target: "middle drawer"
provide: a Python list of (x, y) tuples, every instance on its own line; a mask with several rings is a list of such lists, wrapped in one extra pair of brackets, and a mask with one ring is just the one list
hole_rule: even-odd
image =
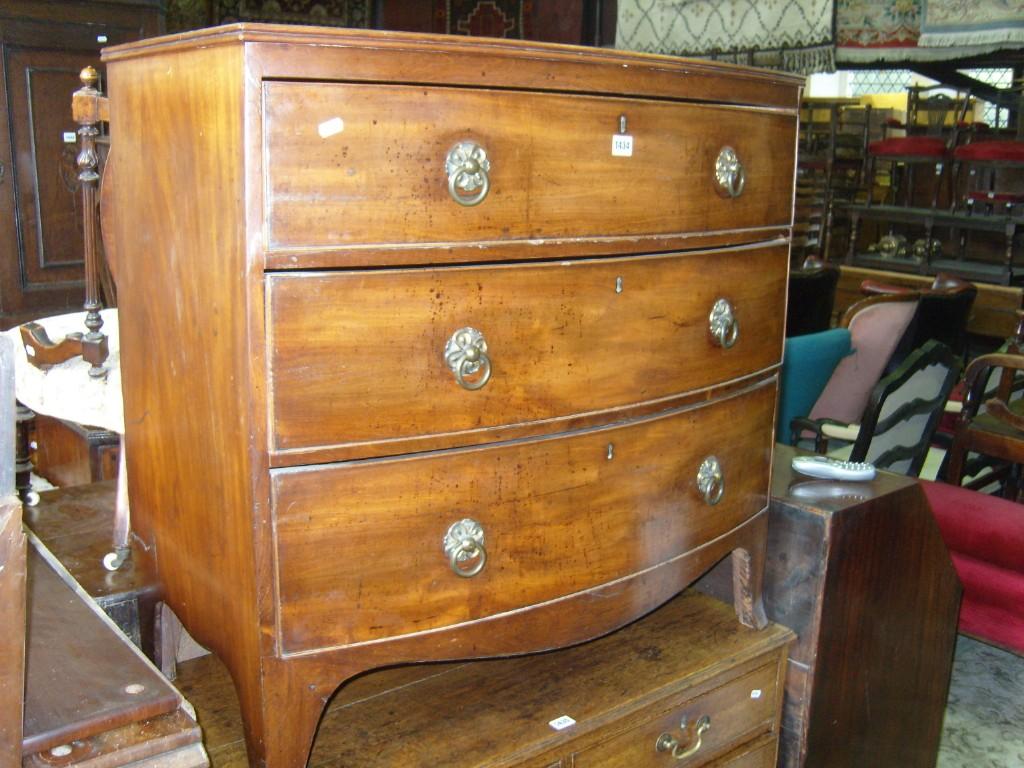
[(493, 428), (569, 417), (654, 402), (770, 368), (781, 359), (787, 252), (784, 242), (754, 247), (585, 261), (393, 270), (270, 274), (267, 279), (269, 365), (271, 370), (272, 450), (301, 452), (320, 447), (364, 445), (424, 436), (453, 435), (447, 445), (479, 443), (493, 438)]
[[(370, 641), (444, 627), (519, 609), (612, 582), (666, 562), (729, 532), (766, 507), (776, 388), (773, 376), (741, 393), (706, 404), (604, 428), (478, 448), (433, 452), (406, 457), (272, 470), (271, 480), (281, 640), (286, 653)], [(467, 518), (475, 525), (451, 527)]]

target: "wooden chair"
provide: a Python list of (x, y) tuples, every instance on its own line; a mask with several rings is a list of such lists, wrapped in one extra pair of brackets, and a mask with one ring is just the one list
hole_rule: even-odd
[(830, 439), (853, 442), (847, 459), (857, 462), (869, 461), (879, 468), (916, 477), (920, 472), (947, 399), (959, 376), (961, 365), (950, 349), (938, 341), (930, 341), (909, 356), (901, 366), (880, 381), (873, 389), (867, 407), (859, 424), (845, 424), (827, 419), (794, 419), (793, 432), (813, 432), (816, 450), (825, 453)]
[[(1024, 355), (1011, 353), (997, 353), (978, 357), (969, 364), (965, 376), (966, 393), (945, 463), (944, 478), (949, 484), (962, 485), (968, 469), (967, 455), (975, 453), (1009, 464), (1012, 468), (1004, 488), (1004, 496), (1016, 500), (1021, 489), (1020, 467), (1024, 462), (1024, 399), (1021, 399), (1021, 382), (1024, 377)], [(976, 487), (987, 480), (982, 477), (967, 486)], [(995, 378), (995, 388), (991, 386)]]
[[(980, 210), (985, 213), (1011, 213), (1015, 207), (1024, 201), (1024, 191), (1003, 186), (999, 177), (1004, 170), (1023, 170), (1024, 166), (1024, 90), (1024, 86), (1010, 90), (1017, 103), (1017, 121), (1016, 136), (1012, 139), (993, 139), (984, 137), (956, 147), (953, 152), (953, 176), (957, 189), (964, 183), (966, 187), (962, 200), (953, 199), (953, 209), (963, 206), (970, 214)], [(966, 183), (961, 180), (964, 171), (968, 172)]]
[(891, 357), (907, 331), (917, 309), (917, 298), (915, 293), (866, 298), (848, 308), (840, 323), (840, 327), (849, 329), (852, 354), (841, 359), (808, 413), (795, 415), (818, 419), (825, 418), (844, 423), (859, 422), (868, 403), (872, 390), (882, 376)]
[[(941, 92), (931, 93), (941, 86), (924, 87), (914, 86), (908, 89), (908, 120), (902, 127), (907, 135), (880, 139), (869, 143), (867, 177), (869, 206), (872, 201), (872, 190), (878, 161), (890, 164), (891, 179), (890, 186), (893, 204), (898, 204), (901, 191), (905, 208), (914, 206), (914, 176), (916, 167), (921, 166), (932, 171), (939, 178), (934, 187), (931, 203), (932, 209), (937, 206), (943, 177), (952, 159), (952, 150), (956, 147), (970, 101), (968, 93), (951, 96)], [(952, 115), (952, 124), (947, 130), (947, 124)]]
[(818, 256), (827, 260), (830, 256), (833, 226), (836, 220), (836, 206), (855, 201), (863, 191), (868, 144), (872, 123), (872, 107), (853, 103), (848, 99), (831, 100), (805, 99), (801, 108), (801, 136), (798, 161), (792, 251), (795, 261), (806, 256)]
[(866, 280), (861, 283), (861, 292), (867, 296), (906, 294), (918, 295), (919, 304), (905, 343), (895, 352), (888, 371), (903, 361), (910, 352), (932, 339), (940, 341), (948, 346), (959, 356), (966, 357), (968, 336), (967, 329), (978, 290), (976, 285), (949, 273), (940, 272), (935, 278), (930, 288), (923, 290), (885, 284), (872, 280)]

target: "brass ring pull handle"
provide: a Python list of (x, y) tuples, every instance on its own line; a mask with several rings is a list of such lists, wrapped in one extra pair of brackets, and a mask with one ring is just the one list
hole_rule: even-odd
[(449, 150), (445, 161), (449, 194), (453, 200), (461, 205), (469, 207), (477, 205), (483, 201), (489, 192), (489, 180), (490, 162), (483, 147), (471, 141), (464, 141), (457, 144)]
[(735, 198), (741, 195), (745, 186), (745, 170), (734, 149), (727, 146), (722, 148), (715, 161), (715, 181), (720, 193), (731, 198)]
[(700, 466), (697, 475), (697, 489), (706, 503), (713, 506), (720, 502), (724, 494), (725, 489), (724, 476), (720, 463), (715, 456), (707, 456)]
[[(687, 748), (682, 747), (678, 739), (668, 733), (661, 734), (656, 743), (656, 751), (661, 752), (670, 752), (673, 759), (680, 761), (692, 756), (702, 748), (702, 736), (710, 727), (710, 718), (705, 714), (696, 723), (696, 741)], [(685, 731), (686, 727), (685, 719), (680, 727)]]
[(456, 331), (446, 343), (444, 354), (445, 362), (454, 375), (460, 386), (468, 390), (477, 390), (486, 385), (490, 378), (492, 369), (486, 340), (479, 330), (467, 326)]
[[(465, 578), (470, 578), (480, 573), (486, 564), (487, 554), (484, 544), (484, 533), (481, 525), (474, 520), (466, 518), (451, 525), (446, 533), (443, 541), (444, 551), (448, 558), (449, 566), (456, 575)], [(471, 563), (467, 568), (463, 565), (467, 563)]]
[(729, 301), (723, 298), (718, 298), (714, 304), (708, 318), (710, 334), (715, 343), (724, 349), (729, 349), (737, 342), (739, 333), (739, 324), (732, 306)]

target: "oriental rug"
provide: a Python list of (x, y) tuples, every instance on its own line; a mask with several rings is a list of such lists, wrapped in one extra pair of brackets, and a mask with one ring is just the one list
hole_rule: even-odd
[(211, 10), (213, 24), (249, 21), (366, 28), (370, 26), (370, 0), (214, 0)]
[(919, 46), (1004, 45), (1008, 47), (1019, 47), (1024, 41), (1024, 2), (1020, 0), (922, 0), (924, 9)]
[[(842, 63), (947, 61), (987, 53), (1002, 47), (998, 44), (970, 40), (968, 35), (963, 34), (958, 42), (940, 45), (928, 44), (922, 30), (927, 14), (935, 14), (933, 6), (940, 1), (946, 3), (949, 10), (953, 5), (973, 9), (989, 2), (1017, 7), (1017, 19), (1023, 23), (1022, 0), (836, 0), (836, 62)], [(983, 23), (992, 24), (995, 14), (990, 14)], [(957, 14), (948, 13), (943, 18), (951, 18)]]
[(435, 0), (435, 17), (434, 31), (441, 33), (504, 38), (527, 39), (531, 37), (530, 25), (532, 6), (531, 0)]
[(805, 73), (834, 70), (833, 20), (834, 0), (619, 0), (615, 47), (636, 51), (703, 57)]

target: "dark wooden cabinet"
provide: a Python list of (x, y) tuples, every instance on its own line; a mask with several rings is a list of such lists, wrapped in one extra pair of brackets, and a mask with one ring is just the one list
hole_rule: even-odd
[[(952, 665), (961, 588), (948, 553), (917, 479), (882, 472), (871, 483), (841, 483), (809, 479), (791, 471), (792, 448), (776, 445), (776, 463), (773, 471), (764, 595), (768, 618), (796, 630), (799, 639), (791, 646), (786, 686), (779, 765), (784, 767), (843, 768), (868, 765), (928, 768), (935, 765)], [(700, 588), (726, 599), (731, 598), (730, 571), (719, 567), (699, 583)]]
[(35, 2), (28, 0), (11, 0), (0, 5), (0, 106), (6, 118), (0, 123), (0, 325), (6, 328), (28, 319), (80, 308), (83, 298), (83, 246), (81, 200), (77, 193), (76, 128), (70, 109), (71, 93), (80, 86), (79, 71), (88, 64), (98, 66), (101, 47), (160, 34), (163, 24), (161, 0), (107, 0), (103, 2)]

